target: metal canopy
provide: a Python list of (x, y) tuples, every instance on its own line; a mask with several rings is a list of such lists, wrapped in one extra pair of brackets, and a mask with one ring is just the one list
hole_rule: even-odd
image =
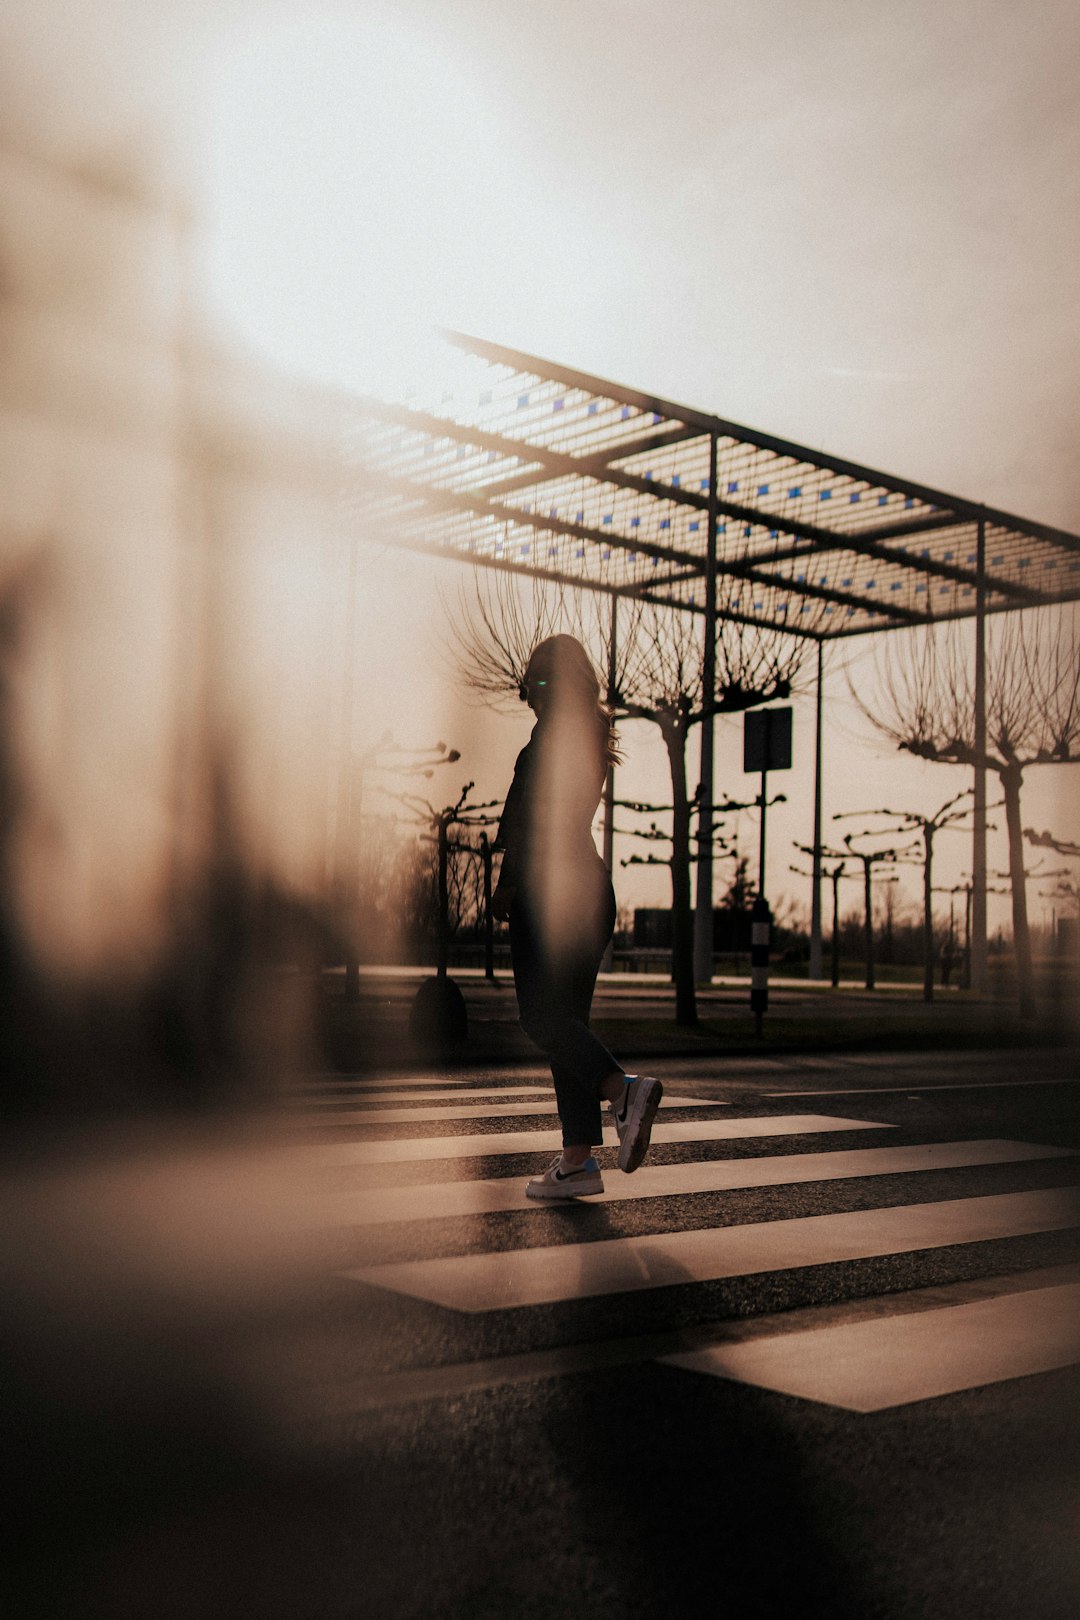
[[(1080, 538), (463, 334), (445, 333), (442, 341), (453, 360), (431, 398), (410, 397), (403, 404), (364, 398), (354, 422), (352, 451), (365, 472), (357, 497), (360, 515), (395, 544), (587, 588), (705, 612), (709, 510), (715, 511), (719, 614), (825, 640), (975, 614), (979, 526), (984, 525), (986, 612), (1080, 599)], [(717, 490), (710, 491), (710, 448), (716, 437)]]

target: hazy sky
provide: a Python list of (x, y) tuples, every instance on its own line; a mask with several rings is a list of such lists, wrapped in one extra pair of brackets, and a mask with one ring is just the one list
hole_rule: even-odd
[[(553, 0), (540, 6), (488, 0), (257, 4), (244, 0), (8, 0), (3, 91), (10, 132), (100, 169), (151, 169), (184, 186), (202, 223), (201, 290), (207, 317), (287, 368), (335, 377), (377, 374), (407, 317), (445, 322), (939, 487), (1080, 531), (1077, 425), (1080, 125), (1074, 64), (1080, 59), (1080, 8), (1071, 0), (671, 0)], [(475, 752), (482, 791), (497, 791), (524, 733), (521, 720), (486, 721), (459, 708), (430, 654), (431, 566), (383, 559), (371, 572), (363, 656), (373, 716), (395, 702), (402, 739), (424, 741), (433, 721)], [(881, 798), (925, 807), (956, 792), (962, 776), (889, 757), (846, 702), (839, 684), (828, 753), (830, 811)], [(1077, 836), (1073, 772), (1034, 788), (1030, 819)], [(787, 838), (806, 825), (807, 768), (789, 784), (802, 809), (776, 815), (777, 883), (783, 882)], [(720, 740), (718, 790), (743, 791), (734, 727)], [(659, 750), (643, 739), (630, 779), (654, 780)], [(797, 715), (797, 755), (809, 766), (808, 716)]]
[(997, 504), (1080, 528), (1080, 488), (1073, 454), (1080, 323), (1073, 285), (1080, 244), (1079, 10), (1071, 0), (896, 0), (888, 5), (846, 0), (677, 0), (661, 10), (637, 0), (567, 0), (508, 6), (496, 0), (259, 4), (246, 0), (8, 0), (8, 106), (48, 105), (47, 138), (118, 163), (151, 162), (155, 149), (212, 206), (232, 167), (231, 201), (248, 196), (248, 303), (304, 294), (291, 325), (324, 320), (341, 341), (363, 291), (384, 303), (404, 294), (432, 316)]

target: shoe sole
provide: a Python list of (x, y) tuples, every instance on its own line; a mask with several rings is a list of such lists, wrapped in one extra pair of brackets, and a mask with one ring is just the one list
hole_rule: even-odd
[[(662, 1082), (653, 1081), (642, 1102), (640, 1114), (635, 1124), (632, 1115), (628, 1134), (629, 1148), (625, 1138), (620, 1142), (619, 1155), (619, 1168), (625, 1173), (633, 1173), (639, 1167), (648, 1151), (650, 1143), (652, 1126), (663, 1095)], [(622, 1163), (625, 1151), (626, 1162)]]
[(603, 1186), (573, 1191), (535, 1191), (527, 1185), (526, 1190), (526, 1196), (537, 1201), (571, 1202), (583, 1197), (598, 1196), (602, 1194), (604, 1190)]

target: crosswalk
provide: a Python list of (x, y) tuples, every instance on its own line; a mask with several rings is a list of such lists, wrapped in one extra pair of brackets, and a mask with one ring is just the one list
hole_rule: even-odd
[[(470, 1102), (455, 1106), (444, 1103), (434, 1107), (418, 1102), (408, 1107), (388, 1107), (375, 1106), (365, 1110), (338, 1113), (334, 1115), (333, 1124), (410, 1123), (424, 1121), (440, 1121), (531, 1116), (558, 1115), (553, 1097), (534, 1101), (517, 1101), (481, 1104)], [(685, 1107), (711, 1107), (709, 1100), (687, 1098), (681, 1105)], [(309, 1122), (322, 1128), (326, 1122), (323, 1117), (317, 1117)]]
[[(735, 1159), (708, 1160), (689, 1164), (648, 1166), (648, 1175), (609, 1176), (606, 1202), (617, 1203), (713, 1192), (1015, 1162), (1056, 1156), (1057, 1149), (990, 1139), (902, 1148), (879, 1148)], [(312, 1210), (317, 1219), (355, 1226), (383, 1225), (403, 1221), (444, 1219), (515, 1210), (542, 1215), (545, 1205), (523, 1199), (520, 1178), (504, 1177), (352, 1191), (319, 1201)]]
[(869, 1412), (1071, 1365), (1078, 1359), (1078, 1322), (1080, 1318), (1080, 1282), (1074, 1281), (921, 1312), (775, 1336), (747, 1344), (724, 1345), (660, 1358), (667, 1364), (739, 1381), (859, 1412)]
[[(395, 1079), (394, 1084), (311, 1087), (292, 1105), (295, 1125), (319, 1124), (324, 1137), (295, 1146), (296, 1160), (311, 1177), (311, 1223), (379, 1241), (374, 1259), (341, 1268), (342, 1277), (389, 1300), (442, 1309), (468, 1346), (469, 1324), (508, 1310), (526, 1324), (552, 1308), (587, 1312), (603, 1299), (662, 1298), (661, 1290), (700, 1290), (734, 1280), (761, 1279), (766, 1300), (774, 1278), (803, 1278), (819, 1269), (896, 1259), (933, 1279), (933, 1254), (948, 1250), (953, 1270), (924, 1303), (917, 1282), (836, 1319), (823, 1323), (795, 1309), (754, 1318), (751, 1332), (704, 1305), (692, 1338), (673, 1330), (665, 1344), (605, 1346), (607, 1356), (649, 1356), (680, 1374), (749, 1384), (799, 1398), (865, 1413), (1080, 1363), (1080, 1265), (1066, 1264), (987, 1278), (982, 1256), (991, 1245), (1080, 1229), (1080, 1203), (1064, 1147), (986, 1137), (960, 1141), (900, 1141), (894, 1124), (843, 1113), (734, 1113), (730, 1104), (667, 1089), (648, 1162), (632, 1177), (616, 1171), (610, 1146), (599, 1152), (607, 1186), (602, 1198), (554, 1209), (526, 1199), (523, 1180), (560, 1146), (559, 1132), (543, 1124), (554, 1105), (542, 1086), (453, 1085)], [(374, 1381), (389, 1404), (465, 1386), (547, 1374), (527, 1356), (471, 1363), (465, 1354), (448, 1363)], [(322, 1172), (352, 1168), (357, 1177), (320, 1186)], [(530, 1129), (508, 1129), (520, 1115), (537, 1120)], [(819, 1207), (805, 1214), (805, 1199), (816, 1187)], [(367, 1166), (377, 1167), (378, 1185), (364, 1184)], [(978, 1288), (962, 1275), (967, 1256)]]
[(1080, 1222), (1074, 1193), (1070, 1190), (970, 1198), (739, 1226), (612, 1239), (601, 1244), (565, 1245), (376, 1266), (351, 1273), (356, 1279), (457, 1310), (475, 1312), (545, 1304), (687, 1283), (695, 1283), (1005, 1238), (1062, 1229)]
[[(387, 1139), (375, 1141), (351, 1141), (319, 1143), (306, 1150), (311, 1165), (366, 1164), (516, 1155), (538, 1151), (549, 1154), (561, 1147), (561, 1132), (557, 1129), (542, 1129), (522, 1132)], [(725, 1118), (720, 1121), (688, 1121), (675, 1125), (654, 1125), (651, 1143), (659, 1145), (732, 1140), (763, 1136), (794, 1136), (826, 1131), (873, 1130), (882, 1128), (874, 1123), (813, 1114), (796, 1114), (768, 1119)]]

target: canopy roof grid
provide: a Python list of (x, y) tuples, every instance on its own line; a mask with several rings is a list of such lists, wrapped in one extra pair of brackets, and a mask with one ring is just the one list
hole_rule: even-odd
[[(976, 612), (979, 530), (983, 526), (987, 613), (1080, 599), (1080, 538), (457, 332), (441, 337), (455, 361), (426, 399), (361, 400), (353, 422), (351, 452), (363, 473), (356, 492), (357, 516), (397, 545), (703, 613), (709, 519), (715, 514), (720, 614), (824, 640), (966, 616)], [(711, 440), (716, 437), (717, 490), (710, 489)]]

